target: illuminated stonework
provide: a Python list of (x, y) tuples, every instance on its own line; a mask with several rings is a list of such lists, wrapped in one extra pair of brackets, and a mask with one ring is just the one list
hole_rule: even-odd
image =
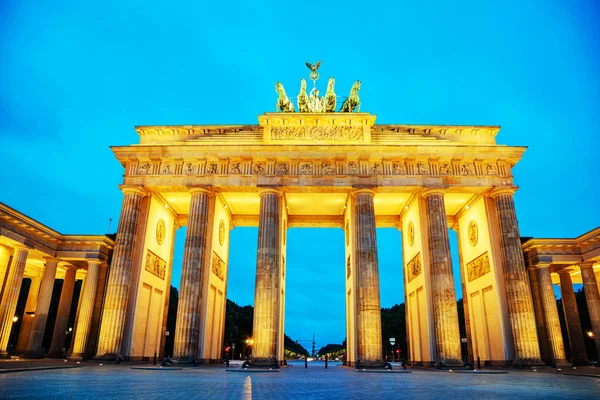
[(161, 279), (165, 279), (166, 267), (166, 261), (162, 259), (152, 252), (153, 251), (148, 250), (147, 252), (146, 259), (145, 270), (158, 277)]
[(468, 280), (469, 282), (473, 281), (478, 278), (490, 272), (490, 265), (488, 253), (486, 252), (480, 256), (468, 263), (467, 262)]
[[(221, 358), (229, 242), (226, 238), (227, 227), (259, 226), (259, 235), (256, 271), (253, 364), (272, 367), (283, 358), (282, 339), (284, 309), (286, 232), (288, 227), (336, 227), (344, 229), (348, 365), (384, 367), (379, 310), (379, 282), (375, 227), (394, 227), (404, 230), (403, 248), (411, 363), (422, 365), (444, 364), (452, 366), (460, 364), (460, 339), (447, 228), (456, 224), (462, 256), (463, 291), (466, 318), (472, 321), (468, 332), (470, 352), (498, 365), (519, 359), (536, 364), (540, 356), (530, 344), (536, 340), (533, 307), (520, 312), (510, 298), (513, 291), (521, 304), (531, 304), (531, 294), (522, 289), (528, 272), (515, 256), (521, 245), (512, 239), (501, 242), (497, 239), (517, 237), (516, 218), (506, 198), (514, 191), (512, 168), (520, 159), (526, 148), (495, 145), (496, 126), (376, 125), (374, 115), (362, 112), (345, 113), (287, 112), (260, 114), (258, 125), (153, 126), (137, 127), (141, 145), (111, 148), (125, 169), (123, 217), (113, 262), (115, 269), (106, 296), (116, 309), (104, 313), (98, 356), (114, 357), (114, 349), (123, 349), (129, 357), (152, 356), (157, 343), (164, 342), (164, 337), (152, 337), (150, 346), (135, 342), (161, 329), (159, 318), (148, 322), (138, 313), (158, 301), (166, 305), (170, 271), (165, 274), (165, 286), (160, 286), (148, 276), (140, 276), (134, 287), (140, 288), (137, 297), (128, 297), (134, 254), (145, 254), (151, 244), (136, 240), (135, 234), (161, 218), (165, 220), (165, 243), (172, 243), (173, 227), (188, 225), (184, 257), (174, 357), (181, 362), (214, 362)], [(489, 254), (489, 272), (472, 281), (465, 263), (484, 253)], [(172, 256), (168, 245), (162, 254), (152, 250), (170, 266)], [(500, 271), (510, 269), (517, 280), (513, 282)], [(140, 299), (147, 302), (142, 307), (126, 304)], [(477, 220), (475, 230), (464, 225)]]

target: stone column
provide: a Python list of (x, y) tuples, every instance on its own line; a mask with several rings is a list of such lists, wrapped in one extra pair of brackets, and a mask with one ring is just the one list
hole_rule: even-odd
[(42, 281), (40, 287), (34, 320), (31, 329), (28, 341), (27, 349), (24, 354), (25, 358), (44, 358), (43, 341), (50, 304), (56, 275), (56, 271), (59, 261), (59, 259), (48, 257), (47, 256)]
[(563, 339), (553, 286), (550, 273), (549, 264), (540, 264), (537, 269), (537, 274), (540, 290), (545, 327), (553, 364), (567, 362), (566, 358)]
[(88, 260), (88, 268), (81, 294), (81, 299), (76, 330), (73, 345), (73, 350), (69, 358), (73, 360), (83, 360), (90, 333), (90, 329), (95, 303), (95, 299), (100, 269), (102, 262), (99, 260)]
[(380, 295), (375, 217), (373, 200), (375, 192), (369, 189), (361, 189), (352, 193), (354, 198), (353, 205), (353, 213), (355, 224), (355, 248), (354, 253), (356, 276), (356, 318), (357, 340), (357, 362), (359, 367), (367, 366), (376, 367), (383, 367), (383, 363), (381, 320)]
[(27, 299), (25, 310), (25, 312), (22, 318), (16, 349), (16, 354), (21, 354), (26, 351), (32, 324), (34, 320), (39, 290), (42, 278), (38, 276), (39, 277), (32, 277)]
[(66, 338), (66, 331), (68, 328), (68, 322), (74, 290), (74, 286), (77, 268), (75, 267), (67, 267), (61, 293), (56, 320), (53, 332), (51, 346), (48, 355), (50, 357), (60, 358), (64, 356), (63, 351)]
[(446, 216), (443, 190), (431, 189), (423, 192), (428, 222), (427, 231), (422, 233), (427, 235), (428, 241), (429, 264), (431, 283), (431, 294), (433, 309), (433, 317), (436, 346), (436, 361), (448, 366), (455, 365), (462, 365), (461, 358), (461, 350), (460, 333), (458, 323), (458, 315), (449, 241), (447, 220)]
[(280, 236), (282, 220), (281, 215), (282, 208), (281, 192), (273, 189), (265, 189), (260, 192), (260, 207), (257, 258), (253, 328), (254, 345), (252, 351), (252, 363), (256, 365), (276, 365), (276, 360), (279, 306), (279, 271), (281, 255), (281, 240)]
[(584, 343), (582, 330), (575, 296), (573, 288), (571, 276), (569, 271), (562, 269), (559, 273), (563, 307), (567, 326), (571, 350), (572, 363), (579, 365), (588, 363), (588, 360)]
[(29, 250), (25, 247), (15, 247), (11, 264), (9, 268), (8, 274), (5, 279), (5, 286), (0, 304), (0, 358), (10, 358), (7, 348), (13, 323), (13, 319), (16, 308), (24, 272), (26, 262)]
[(595, 341), (597, 352), (600, 358), (600, 295), (596, 279), (593, 268), (593, 262), (579, 264), (581, 271), (582, 279), (586, 301), (587, 305)]
[(515, 346), (515, 362), (530, 365), (539, 365), (544, 364), (541, 360), (532, 295), (521, 246), (519, 229), (514, 204), (513, 195), (515, 188), (499, 188), (492, 191), (491, 195), (495, 202), (500, 231), (499, 233), (502, 258), (502, 264), (508, 309)]
[(546, 319), (544, 313), (544, 309), (541, 290), (538, 275), (538, 265), (535, 265), (528, 268), (530, 282), (535, 313), (538, 336), (541, 357), (545, 364), (549, 365), (553, 365), (553, 355), (550, 346), (546, 324)]
[(114, 359), (116, 355), (120, 357), (125, 321), (125, 317), (128, 301), (133, 256), (136, 243), (135, 235), (140, 209), (140, 204), (145, 192), (141, 188), (135, 187), (121, 186), (124, 196), (112, 260), (102, 316), (97, 354), (98, 358)]
[(203, 273), (206, 269), (206, 263), (208, 247), (210, 198), (213, 194), (210, 190), (202, 188), (194, 188), (190, 190), (191, 198), (187, 232), (185, 244), (180, 287), (180, 293), (177, 314), (173, 357), (182, 363), (191, 363), (198, 358), (200, 315), (200, 307)]

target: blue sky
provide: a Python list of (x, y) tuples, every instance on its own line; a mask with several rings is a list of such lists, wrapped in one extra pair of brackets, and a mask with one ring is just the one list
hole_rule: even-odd
[[(118, 222), (122, 196), (118, 188), (123, 172), (108, 146), (137, 143), (136, 124), (212, 124), (257, 123), (257, 115), (275, 109), (274, 81), (280, 81), (291, 90), (308, 71), (303, 62), (322, 60), (321, 76), (335, 76), (337, 93), (344, 95), (356, 79), (361, 79), (361, 110), (377, 114), (377, 123), (496, 124), (503, 126), (496, 140), (501, 144), (530, 146), (514, 171), (519, 189), (515, 198), (522, 236), (573, 237), (600, 225), (598, 170), (600, 86), (599, 6), (593, 1), (522, 2), (443, 1), (297, 2), (197, 2), (107, 1), (98, 3), (57, 0), (53, 2), (0, 2), (0, 200), (63, 233), (106, 233), (109, 217)], [(286, 332), (296, 339), (316, 333), (318, 346), (344, 339), (343, 236), (341, 229), (291, 229), (289, 233)], [(256, 247), (256, 229), (233, 230), (228, 297), (241, 304), (252, 302)], [(402, 301), (400, 233), (389, 228), (377, 231), (380, 257), (382, 306)], [(180, 255), (172, 282), (178, 287)], [(183, 234), (178, 235), (178, 254), (183, 250)]]

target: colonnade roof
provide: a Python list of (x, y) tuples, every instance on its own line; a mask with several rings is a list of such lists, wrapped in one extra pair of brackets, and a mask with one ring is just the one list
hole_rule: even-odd
[(64, 273), (65, 268), (70, 265), (87, 270), (88, 260), (92, 260), (107, 263), (114, 245), (114, 235), (63, 234), (18, 211), (3, 203), (0, 203), (0, 246), (9, 250), (16, 247), (23, 246), (29, 249), (25, 276), (34, 276), (44, 268), (45, 258), (52, 257), (62, 261), (59, 265), (58, 274)]
[[(575, 238), (527, 238), (522, 245), (526, 263), (528, 267), (549, 266), (552, 272), (557, 272), (564, 270), (571, 272), (572, 278), (574, 283), (581, 283), (580, 271), (578, 265), (589, 262), (596, 264), (594, 267), (598, 274), (600, 271), (600, 226)], [(553, 282), (558, 283), (558, 277), (553, 277)]]

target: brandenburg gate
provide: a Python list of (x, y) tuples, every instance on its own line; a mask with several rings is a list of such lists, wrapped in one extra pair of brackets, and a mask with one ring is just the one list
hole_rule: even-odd
[[(217, 362), (222, 356), (227, 287), (231, 229), (240, 226), (258, 226), (258, 232), (252, 365), (272, 366), (284, 360), (284, 324), (286, 289), (286, 233), (289, 227), (338, 227), (345, 231), (345, 260), (336, 267), (346, 283), (347, 365), (383, 368), (376, 227), (392, 227), (402, 231), (402, 248), (397, 261), (403, 265), (403, 278), (406, 309), (410, 358), (415, 365), (462, 365), (456, 291), (462, 290), (470, 346), (493, 364), (541, 364), (533, 301), (522, 250), (513, 197), (516, 189), (511, 171), (526, 149), (496, 144), (498, 126), (378, 125), (375, 115), (359, 111), (358, 80), (340, 112), (336, 112), (332, 78), (325, 98), (313, 92), (306, 98), (305, 81), (298, 99), (298, 113), (278, 82), (278, 112), (259, 115), (257, 125), (137, 126), (140, 144), (111, 148), (125, 170), (122, 188), (124, 196), (99, 333), (96, 358), (126, 357), (135, 359), (163, 353), (176, 228), (187, 225), (173, 355), (178, 362)], [(448, 232), (450, 228), (458, 233), (461, 288), (455, 288)], [(322, 243), (305, 243), (307, 250)]]

